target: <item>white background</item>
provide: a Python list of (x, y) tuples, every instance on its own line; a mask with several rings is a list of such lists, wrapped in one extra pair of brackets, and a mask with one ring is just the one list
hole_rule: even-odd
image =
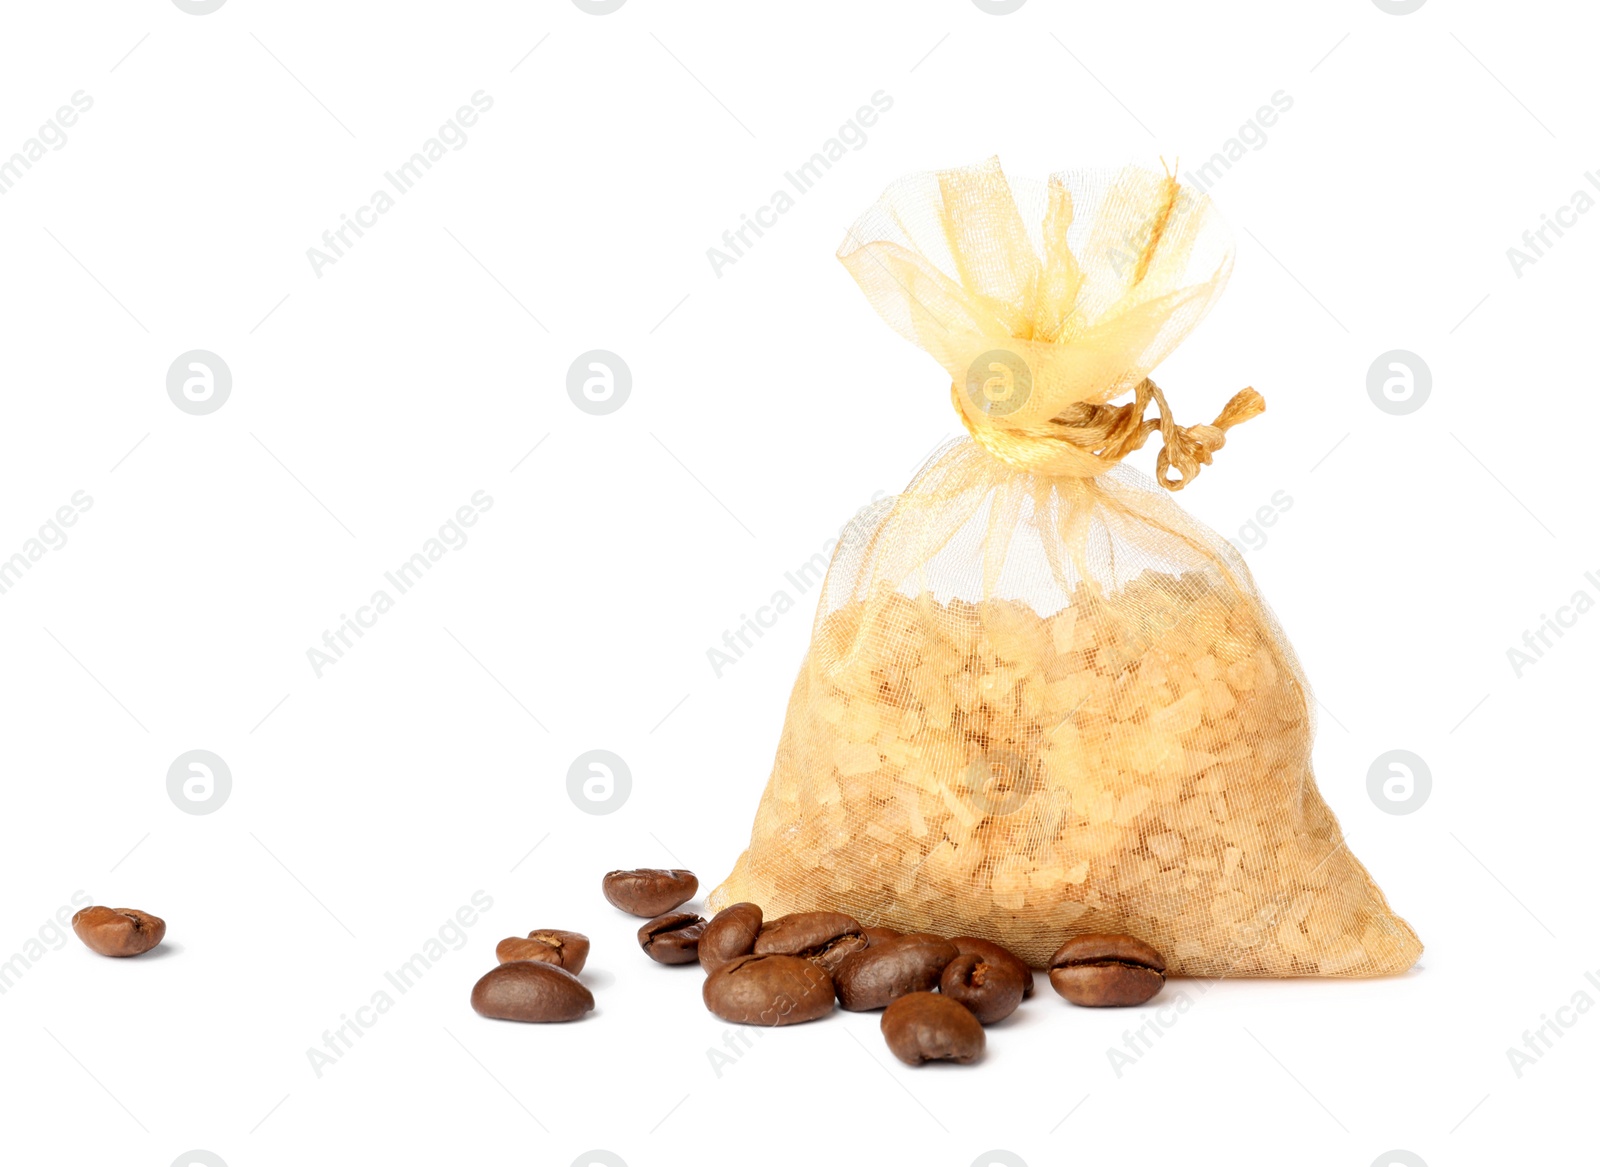
[[(1600, 215), (1587, 215), (1519, 278), (1505, 253), (1599, 168), (1587, 6), (1432, 2), (1404, 17), (1348, 2), (1086, 5), (1034, 1), (1001, 18), (963, 1), (788, 5), (631, 3), (604, 17), (559, 0), (454, 4), (233, 0), (212, 16), (185, 15), (168, 0), (8, 5), (0, 38), (0, 157), (18, 148), (79, 89), (94, 107), (0, 199), (5, 408), (0, 434), (0, 556), (15, 553), (80, 489), (93, 507), (0, 598), (7, 784), (0, 828), (0, 958), (23, 950), (75, 893), (165, 916), (170, 938), (156, 955), (124, 962), (49, 943), (0, 997), (7, 1161), (161, 1165), (201, 1147), (230, 1165), (491, 1161), (564, 1165), (599, 1147), (633, 1166), (721, 1161), (968, 1164), (995, 1147), (1036, 1165), (1090, 1160), (1368, 1165), (1398, 1147), (1431, 1164), (1506, 1163), (1574, 1133), (1591, 1099), (1600, 1017), (1588, 1012), (1518, 1078), (1506, 1055), (1600, 970), (1593, 906), (1595, 615), (1587, 615), (1518, 679), (1506, 651), (1600, 571), (1593, 521), (1593, 279)], [(1413, 973), (1387, 982), (1172, 982), (1194, 1005), (1120, 1078), (1105, 1053), (1151, 1012), (1073, 1010), (1047, 990), (990, 1035), (983, 1065), (910, 1070), (890, 1058), (871, 1013), (763, 1034), (717, 1073), (727, 1027), (702, 1009), (699, 970), (651, 966), (598, 889), (607, 868), (685, 864), (713, 887), (743, 847), (809, 633), (813, 591), (719, 680), (705, 653), (878, 492), (893, 493), (956, 423), (939, 369), (880, 323), (832, 254), (846, 227), (896, 176), (999, 156), (1012, 172), (1208, 158), (1281, 89), (1294, 105), (1212, 191), (1239, 238), (1239, 263), (1221, 305), (1157, 375), (1182, 422), (1204, 420), (1247, 382), (1269, 402), (1180, 501), (1230, 537), (1278, 490), (1294, 500), (1246, 557), (1301, 657), (1321, 704), (1317, 778), (1357, 853), (1428, 947)], [(477, 1018), (467, 996), (500, 939), (538, 925), (586, 931), (597, 1012), (577, 1025), (526, 1028)], [(704, 254), (880, 89), (894, 107), (745, 257), (716, 277)], [(394, 210), (319, 278), (305, 255), (479, 89), (494, 106)], [(319, 680), (306, 653), (480, 489), (494, 505), (444, 559)], [(306, 1055), (480, 889), (494, 907), (319, 1078)], [(633, 395), (609, 417), (580, 413), (565, 393), (568, 364), (595, 347), (627, 360)], [(572, 759), (599, 747), (627, 759), (634, 789), (616, 814), (581, 814), (565, 790)], [(168, 764), (192, 748), (226, 759), (234, 790), (215, 814), (180, 814), (165, 792)], [(172, 359), (200, 347), (227, 360), (233, 395), (210, 416), (181, 413), (164, 389)], [(1433, 395), (1408, 417), (1380, 412), (1365, 391), (1368, 365), (1398, 347), (1427, 361)], [(1394, 747), (1428, 761), (1432, 797), (1403, 818), (1368, 799), (1367, 766)]]

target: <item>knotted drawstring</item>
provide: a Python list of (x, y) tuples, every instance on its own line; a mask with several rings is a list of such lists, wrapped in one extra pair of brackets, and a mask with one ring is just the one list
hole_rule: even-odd
[[(993, 455), (1019, 469), (1046, 475), (1092, 476), (1103, 472), (1143, 445), (1151, 434), (1160, 431), (1163, 444), (1156, 461), (1157, 480), (1171, 492), (1184, 488), (1225, 444), (1227, 430), (1260, 414), (1266, 406), (1260, 394), (1248, 387), (1233, 395), (1213, 423), (1177, 427), (1161, 389), (1147, 377), (1135, 387), (1133, 401), (1120, 405), (1080, 403), (1071, 406), (1041, 427), (1011, 427), (992, 417), (977, 424), (962, 407), (961, 386), (952, 384), (952, 399), (970, 434)], [(1145, 409), (1153, 397), (1159, 416), (1146, 418)]]

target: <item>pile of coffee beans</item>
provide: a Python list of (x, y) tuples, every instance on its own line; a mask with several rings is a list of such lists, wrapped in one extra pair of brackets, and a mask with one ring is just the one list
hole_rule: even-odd
[[(696, 875), (683, 869), (633, 869), (608, 872), (601, 883), (605, 898), (618, 909), (647, 920), (637, 931), (638, 945), (651, 960), (670, 965), (699, 963), (705, 974), (701, 997), (708, 1010), (729, 1023), (780, 1027), (817, 1020), (839, 1007), (853, 1012), (883, 1010), (879, 1026), (890, 1051), (908, 1065), (944, 1060), (966, 1065), (983, 1057), (986, 1027), (1005, 1020), (1034, 992), (1034, 972), (1021, 958), (989, 939), (970, 936), (950, 938), (863, 925), (848, 914), (824, 910), (793, 913), (768, 920), (757, 903), (735, 903), (708, 920), (682, 908), (699, 890)], [(589, 939), (578, 933), (546, 928), (499, 942), (499, 966), (479, 980), (472, 993), (472, 1007), (487, 1017), (530, 1022), (574, 1021), (594, 1009), (593, 994), (577, 979), (589, 952)], [(1165, 962), (1155, 949), (1132, 935), (1087, 933), (1068, 939), (1049, 961), (1050, 984), (1066, 1001), (1092, 1007), (1140, 1005), (1154, 997), (1165, 984)]]
[(110, 957), (127, 957), (140, 955), (158, 946), (165, 936), (166, 924), (163, 919), (137, 909), (115, 908), (93, 905), (80, 910), (71, 919), (73, 930), (86, 946), (98, 954)]
[(577, 978), (589, 955), (590, 941), (584, 934), (560, 929), (534, 929), (525, 937), (511, 937), (500, 941), (495, 950), (500, 964), (478, 980), (471, 993), (472, 1008), (484, 1017), (524, 1022), (560, 1022), (577, 1020), (595, 1008), (592, 992)]

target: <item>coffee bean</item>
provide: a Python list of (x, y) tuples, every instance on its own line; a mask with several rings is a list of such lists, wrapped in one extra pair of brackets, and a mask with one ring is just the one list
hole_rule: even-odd
[(739, 956), (751, 953), (762, 926), (763, 915), (759, 906), (747, 902), (732, 905), (718, 913), (712, 918), (701, 935), (697, 956), (702, 966), (708, 973)]
[(862, 932), (868, 941), (868, 947), (881, 944), (889, 940), (900, 937), (902, 933), (890, 928), (878, 926), (869, 926), (863, 928)]
[(527, 938), (515, 937), (504, 939), (497, 945), (496, 954), (500, 963), (524, 960), (530, 960), (557, 965), (575, 974), (581, 972), (588, 954), (590, 943), (587, 937), (575, 932), (555, 929), (531, 931)]
[(1051, 958), (1049, 974), (1052, 986), (1063, 997), (1074, 1004), (1095, 1007), (1139, 1005), (1154, 997), (1164, 985), (1165, 961), (1154, 948), (1137, 938), (1123, 934), (1084, 934), (1068, 940)]
[(703, 986), (702, 997), (708, 1009), (720, 1018), (735, 1023), (768, 1026), (782, 1026), (815, 1020), (830, 1013), (834, 1006), (833, 984), (826, 970), (815, 961), (792, 955), (755, 953), (739, 956), (708, 974)]
[(975, 953), (960, 954), (946, 966), (940, 978), (939, 992), (969, 1008), (981, 1023), (987, 1025), (1003, 1020), (1017, 1008), (1023, 997), (1023, 982), (1015, 967), (1003, 962), (990, 963), (985, 957)]
[(786, 915), (765, 924), (758, 935), (753, 950), (756, 954), (775, 954), (801, 956), (817, 961), (832, 974), (846, 956), (867, 949), (867, 941), (859, 924), (850, 916), (838, 912), (817, 911)]
[(974, 954), (984, 957), (990, 964), (1005, 963), (1014, 966), (1023, 982), (1023, 1000), (1030, 998), (1034, 991), (1034, 972), (1021, 958), (997, 943), (979, 937), (956, 937), (951, 940), (960, 954)]
[(518, 961), (535, 961), (557, 965), (560, 965), (559, 954), (556, 949), (542, 942), (523, 937), (510, 937), (498, 942), (496, 949), (496, 957), (498, 962), (503, 964)]
[(568, 971), (554, 964), (535, 961), (518, 961), (500, 965), (483, 976), (473, 987), (470, 1001), (474, 1010), (485, 1017), (523, 1022), (564, 1022), (578, 1019), (594, 1008), (594, 999), (589, 989)]
[(953, 944), (941, 938), (927, 935), (908, 935), (893, 939), (846, 957), (840, 964), (834, 976), (839, 1002), (848, 1011), (865, 1011), (885, 1007), (895, 999), (909, 993), (931, 990), (938, 985), (942, 971), (958, 954)]
[(956, 1001), (931, 992), (913, 992), (897, 999), (888, 1006), (881, 1019), (880, 1028), (890, 1049), (901, 1061), (914, 1066), (930, 1061), (945, 1060), (966, 1064), (977, 1060), (985, 1049), (985, 1035), (981, 1024), (971, 1011)]
[(638, 942), (648, 956), (659, 963), (671, 965), (693, 963), (698, 959), (698, 945), (707, 922), (695, 913), (675, 912), (662, 915), (640, 927), (637, 933)]
[(681, 869), (633, 869), (608, 872), (603, 878), (603, 894), (612, 905), (635, 916), (652, 918), (668, 912), (691, 899), (698, 889), (698, 880), (692, 872)]
[(528, 934), (528, 939), (535, 942), (542, 943), (555, 950), (558, 960), (552, 961), (574, 975), (581, 973), (590, 951), (590, 941), (587, 936), (573, 931), (558, 929), (535, 929)]
[(159, 945), (164, 937), (166, 929), (165, 921), (140, 910), (123, 908), (117, 909), (95, 905), (80, 910), (72, 918), (72, 928), (84, 944), (98, 954), (113, 957), (126, 957), (139, 955)]

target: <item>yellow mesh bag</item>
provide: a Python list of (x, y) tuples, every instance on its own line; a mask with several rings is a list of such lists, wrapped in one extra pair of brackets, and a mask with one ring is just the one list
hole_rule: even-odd
[(996, 162), (908, 178), (892, 186), (850, 231), (839, 255), (882, 316), (944, 366), (969, 435), (936, 451), (903, 493), (866, 511), (836, 550), (749, 846), (709, 903), (757, 902), (769, 914), (829, 907), (899, 930), (989, 937), (1039, 966), (1070, 934), (1127, 931), (1156, 945), (1179, 976), (1375, 976), (1409, 969), (1422, 946), (1346, 846), (1309, 768), (1314, 726), (1306, 680), (1284, 635), (1234, 549), (1119, 460), (1159, 432), (1158, 482), (1178, 490), (1223, 446), (1225, 430), (1262, 410), (1253, 389), (1236, 395), (1213, 425), (1176, 426), (1149, 373), (1206, 313), (1231, 271), (1232, 241), (1207, 198), (1144, 170), (1058, 175), (1039, 185), (1012, 184)]

